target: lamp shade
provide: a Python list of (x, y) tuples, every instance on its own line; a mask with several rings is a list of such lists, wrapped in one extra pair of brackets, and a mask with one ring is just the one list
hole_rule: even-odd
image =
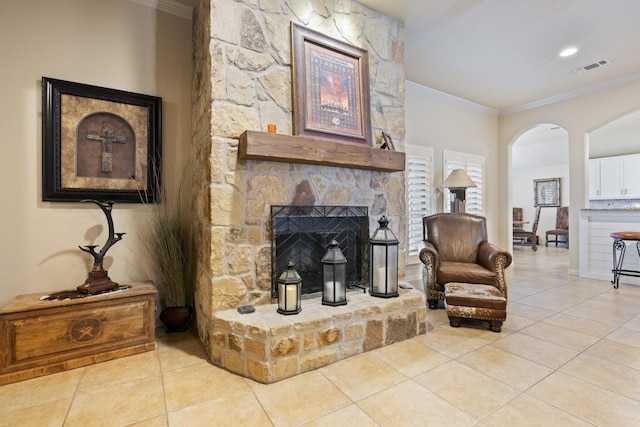
[(460, 188), (477, 187), (477, 186), (463, 169), (454, 169), (449, 175), (442, 184), (442, 188)]

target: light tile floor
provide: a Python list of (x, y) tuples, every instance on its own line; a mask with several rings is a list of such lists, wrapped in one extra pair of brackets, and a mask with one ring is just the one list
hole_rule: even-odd
[(208, 363), (202, 346), (194, 334), (165, 335), (160, 328), (155, 351), (0, 387), (0, 426), (354, 426), (640, 426), (640, 286), (621, 285), (617, 291), (608, 282), (582, 279), (568, 275), (567, 249), (541, 247), (534, 253), (528, 248), (514, 249), (515, 264), (508, 270), (510, 297), (508, 318), (500, 334), (473, 325), (456, 329), (450, 327), (444, 310), (428, 310), (429, 333), (270, 385), (261, 384), (229, 373)]

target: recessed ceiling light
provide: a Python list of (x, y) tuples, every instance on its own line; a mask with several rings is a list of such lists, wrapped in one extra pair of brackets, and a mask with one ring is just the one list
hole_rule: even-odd
[(575, 47), (568, 47), (561, 51), (560, 54), (561, 57), (566, 57), (574, 55), (579, 50)]

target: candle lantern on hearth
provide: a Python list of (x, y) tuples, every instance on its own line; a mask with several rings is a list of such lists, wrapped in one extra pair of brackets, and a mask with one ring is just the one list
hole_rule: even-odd
[(287, 267), (277, 280), (278, 288), (278, 307), (277, 312), (286, 315), (298, 314), (301, 310), (301, 297), (302, 279), (298, 272), (295, 270), (293, 262), (289, 261)]
[(323, 282), (322, 305), (338, 306), (347, 304), (346, 295), (346, 268), (347, 260), (340, 249), (336, 240), (332, 239), (328, 250), (321, 260), (322, 266), (322, 278)]
[(398, 247), (399, 243), (392, 231), (388, 227), (389, 221), (384, 215), (379, 220), (379, 227), (374, 233), (370, 240), (370, 295), (378, 297), (388, 298), (399, 296), (398, 291)]

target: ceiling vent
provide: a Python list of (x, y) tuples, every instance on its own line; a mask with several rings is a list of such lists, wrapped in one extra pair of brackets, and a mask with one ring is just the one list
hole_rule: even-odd
[(606, 59), (604, 59), (591, 64), (590, 64), (580, 67), (574, 69), (573, 71), (577, 73), (581, 73), (587, 71), (589, 71), (602, 66), (607, 65), (611, 62), (610, 61)]

